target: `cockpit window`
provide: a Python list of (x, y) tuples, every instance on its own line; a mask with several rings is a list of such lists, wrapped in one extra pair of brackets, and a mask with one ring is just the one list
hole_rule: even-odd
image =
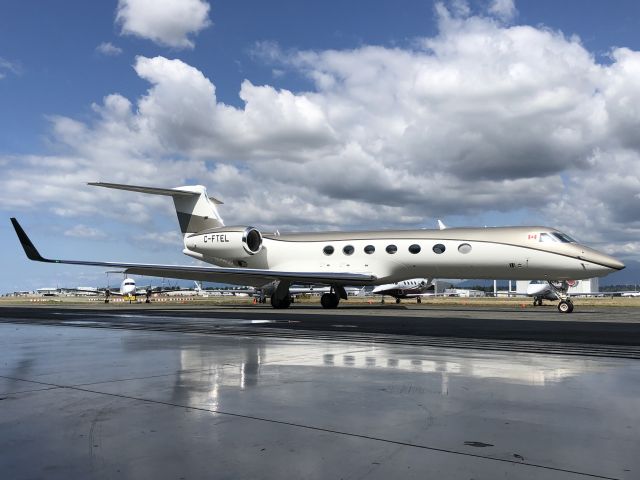
[(560, 241), (564, 243), (576, 243), (574, 239), (573, 239), (569, 236), (563, 233), (559, 232), (553, 232), (552, 235)]
[(557, 242), (558, 240), (550, 234), (548, 233), (543, 233), (545, 232), (541, 233), (539, 238), (541, 243), (542, 242)]

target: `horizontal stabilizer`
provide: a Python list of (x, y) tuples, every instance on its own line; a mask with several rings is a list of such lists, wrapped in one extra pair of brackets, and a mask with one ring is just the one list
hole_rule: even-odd
[[(199, 196), (201, 192), (184, 190), (179, 188), (175, 188), (169, 189), (165, 188), (149, 187), (132, 185), (100, 182), (89, 182), (88, 185), (136, 192), (157, 195), (161, 195), (175, 197), (188, 197)], [(223, 204), (223, 202), (213, 197), (208, 197), (214, 204)]]

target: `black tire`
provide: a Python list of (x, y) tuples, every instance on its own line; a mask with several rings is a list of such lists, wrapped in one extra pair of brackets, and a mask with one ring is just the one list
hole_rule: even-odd
[(401, 302), (400, 298), (396, 298), (395, 302), (396, 304), (400, 304)]
[(289, 308), (289, 307), (291, 303), (291, 297), (287, 295), (286, 297), (281, 300), (278, 300), (275, 295), (271, 295), (271, 304), (273, 308), (278, 309), (284, 309)]
[(558, 305), (558, 309), (560, 313), (570, 313), (572, 312), (574, 307), (573, 306), (572, 302), (568, 300), (562, 300), (564, 301), (560, 301)]
[(421, 303), (421, 299), (419, 296), (417, 299), (417, 303), (420, 304)]
[(321, 304), (323, 308), (330, 309), (336, 309), (339, 303), (339, 297), (334, 293), (326, 293), (321, 296)]

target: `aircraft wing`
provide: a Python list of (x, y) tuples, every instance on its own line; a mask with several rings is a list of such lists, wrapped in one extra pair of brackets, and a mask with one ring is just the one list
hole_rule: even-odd
[(125, 269), (125, 273), (151, 276), (226, 283), (258, 286), (262, 286), (274, 280), (284, 280), (293, 282), (304, 283), (344, 284), (369, 284), (377, 279), (374, 275), (358, 273), (338, 272), (312, 272), (278, 271), (265, 269), (233, 268), (210, 266), (191, 266), (94, 261), (66, 260), (44, 258), (38, 251), (18, 222), (14, 217), (10, 219), (22, 246), (29, 260), (51, 263), (94, 266)]

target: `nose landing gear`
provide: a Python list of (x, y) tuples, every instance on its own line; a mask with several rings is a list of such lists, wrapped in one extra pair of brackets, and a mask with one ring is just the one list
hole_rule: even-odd
[(560, 313), (572, 313), (574, 309), (574, 306), (568, 294), (569, 283), (566, 281), (556, 283), (549, 281), (548, 283), (560, 301), (557, 308)]
[(567, 300), (561, 300), (558, 305), (558, 308), (559, 312), (564, 313), (571, 313), (575, 307), (569, 298), (565, 299)]

